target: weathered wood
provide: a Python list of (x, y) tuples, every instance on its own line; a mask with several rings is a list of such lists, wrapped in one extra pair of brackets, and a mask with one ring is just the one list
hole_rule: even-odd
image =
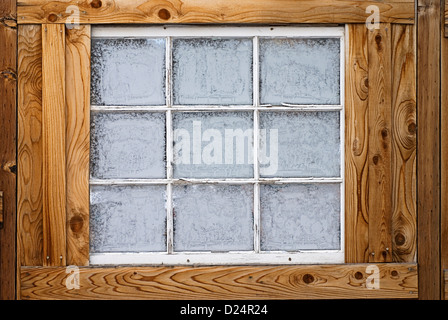
[(445, 26), (444, 25), (445, 34), (444, 32), (445, 37), (448, 37), (448, 1), (445, 1), (444, 15), (445, 19), (445, 24), (444, 22)]
[(67, 264), (72, 265), (85, 266), (89, 264), (89, 165), (90, 131), (90, 25), (84, 25), (73, 29), (67, 29), (66, 44), (66, 87), (67, 121), (66, 133), (67, 141), (67, 242)]
[(443, 280), (444, 286), (443, 295), (442, 299), (444, 300), (448, 300), (448, 269), (445, 269), (443, 273)]
[(416, 196), (415, 192), (416, 186), (416, 119), (415, 46), (415, 27), (405, 25), (392, 25), (392, 173), (392, 247), (393, 261), (400, 262), (414, 262), (416, 251)]
[[(417, 297), (417, 269), (415, 264), (367, 264), (279, 266), (199, 267), (139, 267), (99, 268), (80, 267), (77, 282), (75, 272), (66, 272), (66, 268), (56, 267), (21, 267), (21, 299), (158, 299), (185, 299), (189, 300), (214, 299), (328, 299), (393, 298), (412, 299)], [(372, 288), (372, 284), (378, 285), (377, 289)], [(79, 289), (73, 287), (79, 283)]]
[(418, 0), (417, 27), (417, 113), (417, 126), (418, 130), (417, 149), (417, 242), (419, 273), (419, 299), (440, 300), (441, 284), (439, 229), (440, 225), (440, 148), (439, 136), (440, 132), (440, 48), (441, 22), (440, 1), (430, 0)]
[(43, 97), (42, 95), (43, 111), (42, 119), (43, 127), (43, 239), (44, 265), (66, 265), (66, 259), (66, 153), (65, 136), (66, 132), (65, 91), (65, 26), (58, 24), (42, 25), (42, 66), (43, 70), (42, 79)]
[(410, 0), (394, 1), (327, 0), (277, 0), (274, 5), (272, 0), (219, 0), (215, 1), (203, 0), (187, 0), (183, 1), (171, 0), (104, 0), (100, 1), (82, 0), (62, 0), (58, 1), (38, 0), (18, 0), (18, 7), (19, 23), (65, 23), (73, 17), (74, 12), (67, 8), (72, 5), (79, 10), (79, 22), (87, 24), (133, 23), (277, 23), (364, 23), (371, 14), (365, 10), (370, 4), (378, 7), (380, 14), (381, 22), (413, 24), (414, 18), (414, 2)]
[(0, 191), (0, 229), (3, 228), (3, 224), (4, 220), (3, 215), (3, 193), (4, 192)]
[(369, 94), (368, 109), (369, 124), (368, 159), (369, 172), (368, 177), (368, 205), (369, 227), (369, 262), (391, 262), (391, 218), (392, 214), (391, 199), (391, 87), (391, 24), (381, 24), (379, 29), (373, 29), (368, 32)]
[(368, 72), (367, 29), (365, 25), (351, 24), (346, 26), (346, 43), (345, 102), (345, 202), (345, 262), (350, 263), (368, 262), (368, 230), (367, 193), (368, 164), (367, 160), (368, 150), (368, 99), (369, 93)]
[(66, 46), (66, 76), (67, 128), (67, 224), (67, 264), (81, 266), (89, 265), (89, 206), (90, 202), (89, 191), (90, 120), (90, 25), (85, 25), (72, 29), (67, 29)]
[[(441, 126), (440, 130), (441, 138), (441, 183), (440, 187), (441, 203), (440, 239), (442, 239), (440, 242), (441, 269), (445, 271), (445, 276), (448, 269), (448, 241), (445, 239), (448, 239), (448, 38), (445, 38), (442, 33), (441, 40), (441, 115), (440, 113), (441, 120), (440, 122)], [(448, 290), (447, 284), (445, 281), (445, 299), (448, 299), (448, 295), (446, 295), (446, 290)]]
[(16, 104), (17, 82), (17, 36), (16, 13), (16, 1), (12, 0), (2, 0), (0, 4), (0, 100), (0, 135), (1, 139), (0, 148), (0, 188), (3, 192), (3, 228), (0, 229), (0, 300), (9, 300), (15, 298), (16, 262), (16, 255), (15, 251), (16, 243), (15, 231), (16, 211)]
[(17, 216), (17, 245), (18, 265), (38, 266), (43, 265), (43, 218), (42, 213), (43, 207), (42, 172), (43, 168), (42, 159), (43, 146), (42, 141), (42, 34), (40, 25), (23, 25), (18, 28), (18, 139)]

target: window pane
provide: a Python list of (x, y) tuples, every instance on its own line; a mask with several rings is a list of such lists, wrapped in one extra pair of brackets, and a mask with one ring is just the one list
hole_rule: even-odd
[(260, 39), (260, 103), (265, 104), (279, 105), (283, 103), (298, 104), (340, 104), (340, 39), (329, 39)]
[(180, 112), (173, 115), (174, 137), (174, 178), (242, 178), (253, 177), (253, 112)]
[(267, 251), (283, 250), (292, 251), (310, 249), (340, 249), (340, 184), (322, 184), (308, 185), (292, 184), (290, 185), (264, 185), (260, 186), (261, 220), (261, 249)]
[(333, 112), (308, 112), (260, 112), (260, 148), (259, 153), (260, 177), (340, 177), (340, 118), (339, 111)]
[(95, 105), (165, 105), (165, 39), (92, 39), (91, 61), (92, 65), (91, 98), (91, 103)]
[(184, 186), (174, 186), (173, 191), (174, 215), (174, 251), (208, 251), (253, 250), (253, 187), (248, 185), (186, 185)]
[(252, 104), (252, 39), (174, 39), (173, 44), (173, 88), (174, 103), (183, 105), (210, 104), (228, 105), (233, 104)]
[(165, 178), (165, 113), (106, 113), (95, 113), (92, 115), (91, 134), (91, 176), (98, 179), (117, 178)]
[(166, 220), (165, 197), (165, 186), (91, 186), (90, 197), (91, 204), (90, 223), (90, 236), (91, 252), (121, 252), (158, 251), (166, 251)]

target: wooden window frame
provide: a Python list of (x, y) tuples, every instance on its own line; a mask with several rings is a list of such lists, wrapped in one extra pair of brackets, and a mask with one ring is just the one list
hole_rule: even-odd
[[(273, 8), (272, 0), (244, 0), (230, 5), (225, 1), (185, 1), (181, 3), (121, 0), (52, 1), (51, 7), (44, 5), (49, 1), (23, 0), (18, 3), (18, 157), (17, 234), (18, 298), (25, 299), (243, 299), (390, 298), (413, 299), (418, 297), (418, 276), (416, 258), (417, 225), (416, 218), (416, 50), (413, 1), (364, 1), (326, 0), (282, 1), (282, 6)], [(244, 24), (346, 24), (345, 77), (345, 264), (274, 266), (140, 266), (107, 268), (89, 265), (89, 169), (90, 101), (90, 25), (115, 23)], [(380, 29), (369, 30), (365, 24), (368, 5), (378, 5), (381, 15)], [(66, 286), (67, 266), (79, 266), (80, 289), (70, 289)], [(66, 28), (65, 23), (70, 16), (66, 10), (71, 4), (80, 8), (79, 29)], [(379, 269), (380, 288), (371, 290), (366, 285), (372, 264)]]
[[(190, 179), (186, 178), (174, 179), (172, 170), (173, 148), (167, 146), (167, 179), (90, 179), (90, 185), (106, 186), (111, 184), (116, 185), (145, 185), (164, 184), (171, 186), (166, 190), (167, 202), (167, 252), (111, 252), (90, 254), (90, 264), (95, 265), (145, 264), (168, 265), (257, 265), (343, 263), (344, 259), (344, 183), (344, 117), (344, 44), (344, 27), (317, 27), (319, 28), (290, 26), (261, 27), (239, 26), (234, 28), (227, 26), (170, 26), (152, 26), (148, 28), (142, 27), (104, 28), (92, 27), (92, 38), (99, 39), (105, 38), (146, 37), (162, 38), (167, 41), (165, 49), (167, 77), (169, 80), (171, 71), (171, 46), (169, 42), (177, 38), (219, 37), (252, 39), (253, 43), (252, 53), (255, 57), (258, 52), (257, 44), (260, 38), (280, 38), (285, 37), (309, 39), (319, 37), (337, 39), (340, 45), (339, 73), (340, 97), (338, 103), (323, 105), (312, 105), (306, 104), (282, 106), (264, 106), (260, 104), (258, 90), (254, 90), (253, 95), (254, 102), (249, 104), (226, 106), (187, 105), (175, 104), (168, 97), (165, 105), (153, 106), (105, 106), (91, 105), (89, 110), (97, 112), (127, 111), (163, 112), (167, 118), (167, 134), (173, 135), (171, 125), (173, 112), (184, 111), (188, 112), (205, 111), (215, 112), (224, 111), (252, 112), (254, 121), (253, 128), (254, 132), (259, 130), (259, 124), (255, 124), (255, 119), (259, 118), (260, 113), (269, 111), (322, 112), (337, 112), (340, 117), (338, 123), (339, 127), (340, 141), (338, 145), (341, 167), (339, 176), (330, 177), (282, 178), (260, 178), (258, 168), (254, 167), (254, 177), (246, 178), (206, 179), (198, 178)], [(253, 203), (254, 217), (253, 228), (254, 232), (253, 251), (237, 251), (221, 253), (211, 252), (174, 252), (172, 202), (173, 193), (172, 188), (180, 183), (192, 184), (205, 183), (209, 185), (226, 184), (246, 184), (254, 187), (254, 199)], [(339, 221), (341, 226), (339, 245), (339, 249), (318, 249), (290, 252), (279, 250), (260, 251), (260, 185), (264, 183), (307, 184), (321, 185), (327, 183), (339, 185), (340, 195), (340, 206)], [(253, 61), (253, 86), (258, 87), (258, 56)], [(173, 94), (173, 85), (167, 80), (165, 85), (167, 97)], [(254, 148), (255, 158), (258, 151)], [(253, 164), (257, 163), (254, 157)]]

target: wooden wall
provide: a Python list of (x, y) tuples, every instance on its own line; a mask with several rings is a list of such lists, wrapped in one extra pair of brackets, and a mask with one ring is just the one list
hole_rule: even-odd
[[(439, 203), (440, 159), (440, 126), (439, 91), (446, 78), (440, 80), (439, 51), (435, 49), (442, 36), (440, 1), (418, 0), (418, 9), (415, 13), (413, 0), (387, 1), (303, 0), (298, 7), (295, 0), (280, 0), (273, 11), (272, 0), (243, 0), (229, 6), (227, 1), (176, 1), (118, 0), (52, 1), (52, 6), (46, 6), (46, 0), (20, 0), (17, 6), (19, 29), (14, 29), (18, 34), (18, 85), (17, 107), (18, 126), (17, 229), (18, 297), (24, 299), (79, 298), (125, 298), (164, 299), (167, 294), (157, 289), (160, 285), (177, 293), (177, 298), (251, 298), (258, 297), (283, 299), (302, 298), (438, 298), (441, 293), (442, 274), (440, 270), (439, 234), (434, 234), (444, 202)], [(90, 25), (105, 23), (346, 23), (346, 144), (345, 183), (346, 187), (345, 248), (347, 265), (318, 266), (174, 268), (166, 267), (121, 267), (114, 269), (89, 267), (88, 235), (89, 203), (88, 188)], [(370, 264), (379, 265), (384, 285), (382, 290), (366, 291), (366, 267)], [(80, 266), (82, 291), (67, 291), (65, 268), (68, 264)], [(68, 29), (63, 25), (68, 16), (65, 8), (74, 3), (80, 8), (81, 29)], [(378, 5), (381, 15), (380, 29), (366, 29), (366, 7), (371, 4)], [(236, 292), (236, 296), (225, 296), (228, 290)]]

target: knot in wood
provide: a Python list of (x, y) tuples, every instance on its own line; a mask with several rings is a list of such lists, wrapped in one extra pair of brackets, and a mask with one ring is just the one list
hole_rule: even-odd
[(47, 20), (50, 22), (56, 22), (58, 18), (56, 14), (52, 13), (48, 16)]
[(314, 282), (314, 276), (310, 274), (305, 274), (302, 279), (303, 279), (304, 283), (309, 284), (313, 282)]
[(102, 5), (102, 1), (100, 0), (93, 0), (91, 3), (91, 7), (96, 9), (101, 7)]
[(166, 9), (160, 9), (158, 13), (158, 17), (163, 20), (167, 20), (170, 19), (171, 15), (170, 12)]
[(406, 240), (406, 237), (401, 233), (397, 233), (395, 236), (395, 243), (400, 246), (404, 244), (405, 244)]

